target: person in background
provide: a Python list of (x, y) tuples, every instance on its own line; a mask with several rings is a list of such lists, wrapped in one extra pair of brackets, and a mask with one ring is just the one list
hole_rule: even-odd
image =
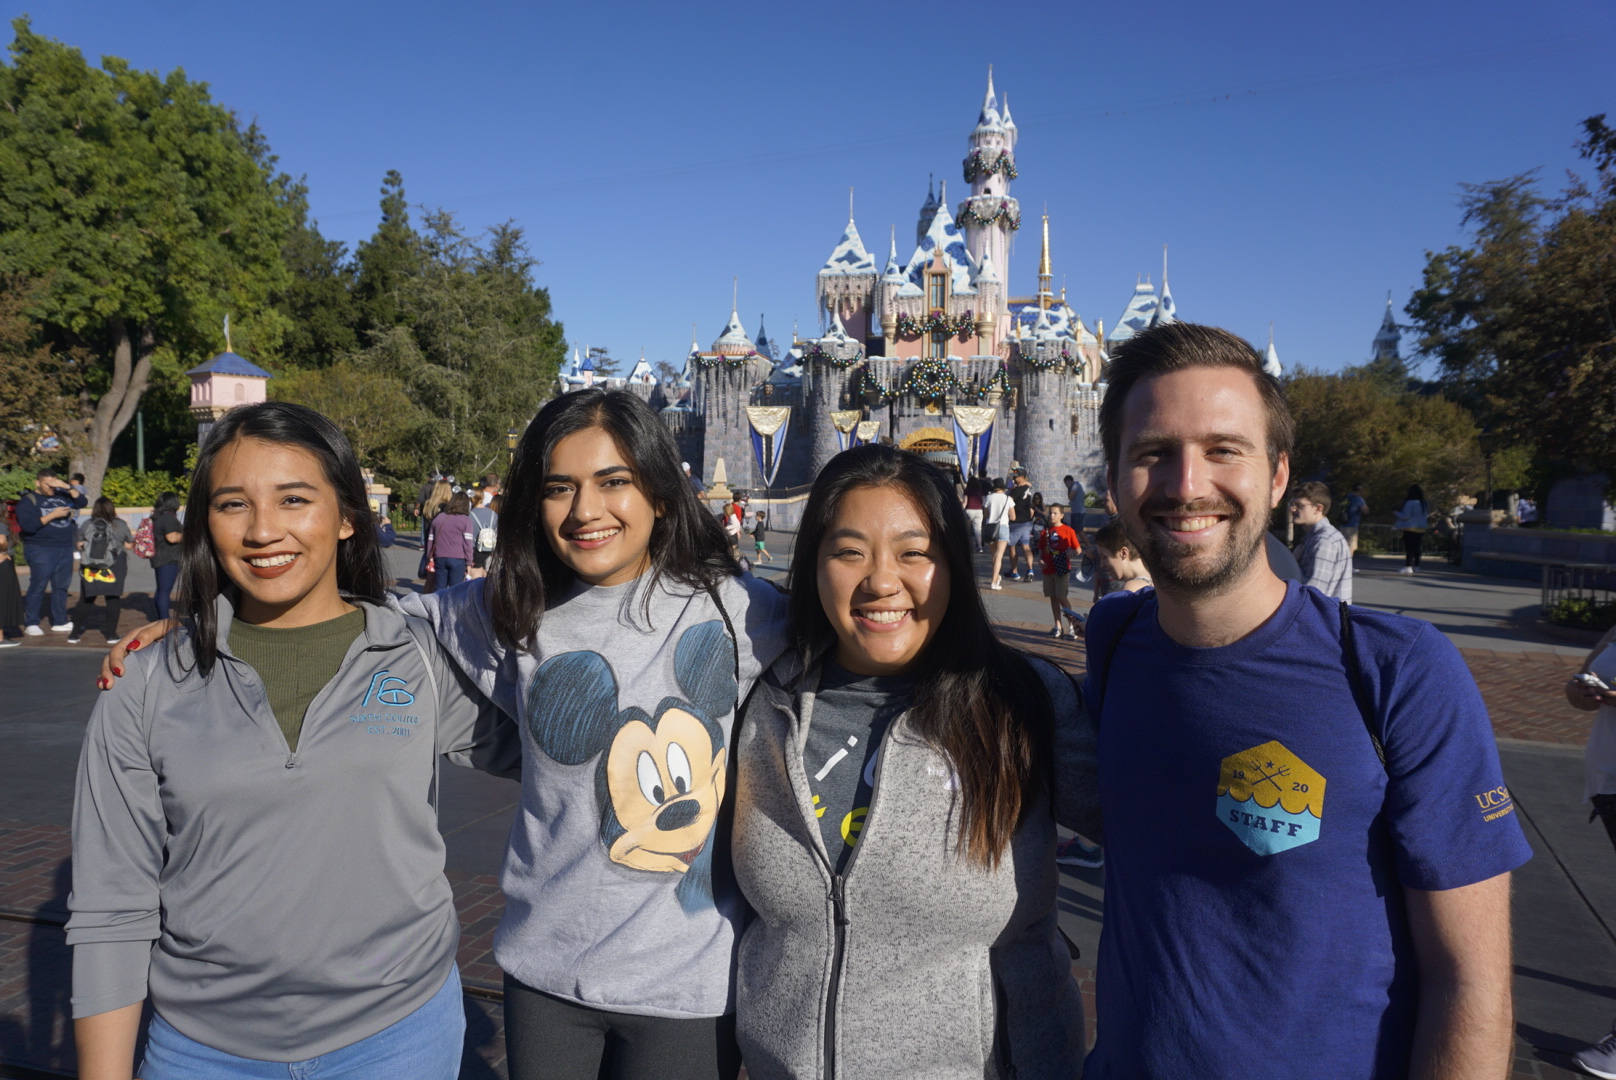
[(436, 586), (436, 580), (432, 571), (427, 568), (430, 561), (428, 550), (428, 536), (431, 522), (445, 510), (454, 493), (452, 489), (451, 478), (438, 476), (433, 482), (421, 506), (421, 526), (422, 544), (417, 576), (423, 579), (425, 592), (433, 592)]
[(476, 579), (486, 575), (488, 564), (496, 547), (499, 515), (496, 505), (503, 504), (496, 485), (495, 495), (485, 505), (472, 507), (469, 513), (474, 529), (473, 562), (467, 573), (467, 579)]
[(427, 514), (436, 486), (442, 479), (441, 473), (435, 470), (421, 486), (418, 491), (418, 496), (413, 510), (420, 523), (420, 540), (423, 551), (426, 543), (426, 530), (431, 518)]
[(1000, 575), (1003, 557), (1009, 538), (1009, 521), (1012, 505), (1011, 500), (1005, 489), (1004, 480), (995, 478), (992, 483), (992, 491), (983, 501), (983, 516), (982, 539), (984, 543), (991, 546), (992, 558), (989, 589), (1002, 590)]
[[(1051, 635), (1057, 639), (1065, 636), (1062, 627), (1064, 609), (1067, 603), (1071, 562), (1080, 553), (1080, 541), (1075, 531), (1064, 523), (1064, 507), (1060, 504), (1054, 504), (1047, 509), (1047, 526), (1040, 531), (1037, 542), (1041, 560), (1043, 594), (1050, 602), (1054, 628)], [(1070, 636), (1075, 640), (1078, 635), (1073, 631)]]
[(1355, 555), (1357, 550), (1359, 534), (1363, 514), (1368, 511), (1368, 504), (1363, 495), (1364, 483), (1355, 483), (1346, 501), (1343, 525), (1340, 531), (1348, 542), (1350, 554)]
[(983, 519), (983, 503), (987, 493), (983, 478), (979, 475), (973, 475), (965, 485), (963, 504), (967, 519), (971, 526), (973, 542), (976, 554), (982, 554), (984, 550)]
[(1537, 519), (1537, 509), (1534, 500), (1527, 497), (1522, 497), (1518, 500), (1517, 509), (1517, 520), (1520, 525), (1527, 525), (1534, 524)]
[(475, 552), (475, 527), (470, 516), (470, 498), (465, 491), (452, 496), (443, 511), (432, 520), (428, 530), (427, 555), (434, 568), (436, 588), (450, 588), (466, 579), (467, 569), (473, 560)]
[(1095, 556), (1097, 564), (1096, 583), (1096, 602), (1108, 595), (1137, 592), (1153, 585), (1150, 574), (1123, 530), (1120, 520), (1113, 517), (1095, 533)]
[(11, 550), (12, 540), (10, 532), (0, 522), (0, 648), (16, 647), (21, 644), (23, 611), (22, 595)]
[[(1589, 653), (1578, 676), (1568, 679), (1564, 687), (1565, 698), (1575, 709), (1593, 713), (1584, 762), (1585, 800), (1590, 806), (1589, 823), (1599, 819), (1612, 842), (1616, 846), (1616, 689), (1616, 651), (1616, 626), (1602, 636)], [(1583, 1070), (1597, 1077), (1616, 1078), (1616, 1023), (1611, 1031), (1597, 1042), (1578, 1051), (1572, 1058)], [(1584, 682), (1583, 677), (1592, 674), (1599, 683)]]
[(1293, 522), (1306, 531), (1296, 554), (1303, 584), (1313, 586), (1328, 595), (1348, 603), (1352, 601), (1352, 559), (1350, 547), (1345, 538), (1327, 518), (1331, 497), (1328, 487), (1320, 481), (1310, 481), (1293, 486), (1290, 510)]
[(76, 553), (77, 533), (74, 524), (77, 510), (88, 504), (86, 498), (57, 476), (54, 469), (44, 468), (37, 471), (34, 489), (24, 494), (17, 503), (16, 513), (30, 574), (30, 581), (24, 601), (24, 633), (30, 636), (43, 636), (44, 630), (38, 625), (48, 585), (50, 589), (50, 630), (66, 634), (73, 628), (68, 616), (68, 602)]
[(497, 474), (489, 473), (484, 477), (482, 487), (481, 507), (489, 507), (495, 497), (499, 494), (500, 488), (499, 478)]
[(158, 620), (168, 619), (171, 614), (171, 596), (180, 571), (181, 542), (183, 538), (182, 526), (178, 513), (181, 501), (175, 492), (165, 492), (159, 495), (153, 507), (152, 537), (154, 550), (149, 562), (155, 574), (153, 597)]
[[(81, 579), (80, 601), (68, 639), (68, 644), (77, 644), (87, 630), (98, 625), (103, 637), (109, 645), (116, 642), (128, 567), (127, 553), (133, 546), (133, 535), (127, 524), (118, 517), (112, 500), (102, 496), (95, 501), (90, 518), (79, 527), (79, 535), (82, 546), (79, 575)], [(97, 597), (104, 598), (104, 605), (94, 604)]]
[[(1032, 489), (1025, 471), (1018, 469), (1013, 475), (1011, 485), (1007, 492), (1012, 502), (1009, 530), (1011, 565), (1009, 577), (1011, 581), (1031, 580), (1035, 573), (1031, 546), (1032, 518)], [(1019, 568), (1024, 563), (1026, 568), (1024, 576)]]
[(765, 511), (757, 511), (755, 517), (755, 522), (752, 532), (754, 540), (754, 553), (757, 561), (772, 561), (772, 557), (766, 549), (766, 535), (767, 531), (766, 516)]
[(1429, 508), (1420, 485), (1416, 483), (1410, 485), (1403, 505), (1396, 515), (1394, 524), (1402, 533), (1405, 556), (1405, 565), (1398, 573), (1415, 574), (1421, 560), (1423, 537), (1429, 526)]
[(706, 500), (706, 488), (698, 475), (693, 475), (689, 462), (681, 462), (681, 469), (687, 481), (699, 500)]

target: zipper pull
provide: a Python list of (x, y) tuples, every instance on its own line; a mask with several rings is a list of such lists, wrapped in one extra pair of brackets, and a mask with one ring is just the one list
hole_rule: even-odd
[(834, 918), (834, 925), (846, 927), (849, 923), (846, 913), (844, 891), (844, 879), (842, 875), (837, 874), (832, 877), (832, 884), (829, 898), (833, 904)]
[(285, 768), (289, 770), (297, 767), (297, 753), (294, 751), (289, 754), (285, 763)]

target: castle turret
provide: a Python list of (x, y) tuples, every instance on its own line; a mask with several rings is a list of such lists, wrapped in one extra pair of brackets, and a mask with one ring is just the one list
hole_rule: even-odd
[(1393, 302), (1389, 291), (1385, 312), (1381, 326), (1373, 341), (1372, 361), (1383, 361), (1400, 362), (1400, 342), (1401, 334), (1393, 315)]
[(865, 355), (860, 342), (848, 334), (840, 319), (833, 316), (832, 326), (826, 336), (803, 347), (802, 380), (805, 417), (808, 428), (811, 460), (808, 475), (815, 475), (840, 449), (833, 413), (859, 409), (859, 403), (848, 398), (849, 382), (856, 367), (863, 362)]
[(734, 488), (756, 488), (759, 484), (751, 447), (750, 429), (746, 411), (754, 388), (767, 379), (773, 365), (759, 354), (740, 321), (737, 308), (732, 305), (732, 313), (723, 331), (708, 352), (695, 354), (694, 406), (704, 417), (702, 462), (709, 478), (719, 459), (725, 460), (729, 485)]
[(846, 330), (861, 341), (870, 335), (870, 322), (876, 284), (879, 276), (874, 258), (864, 246), (853, 219), (850, 192), (849, 201), (849, 219), (841, 238), (816, 277), (816, 296), (827, 321), (832, 315), (840, 317)]
[(994, 90), (990, 66), (987, 89), (977, 125), (970, 136), (970, 148), (963, 164), (964, 180), (971, 185), (971, 194), (958, 208), (955, 221), (966, 237), (966, 245), (974, 261), (980, 262), (988, 252), (1001, 273), (1007, 273), (1010, 234), (1020, 226), (1019, 202), (1009, 196), (1011, 182), (1017, 174), (1013, 153), (1017, 133), (1013, 122), (1007, 122), (1008, 111), (1001, 112)]

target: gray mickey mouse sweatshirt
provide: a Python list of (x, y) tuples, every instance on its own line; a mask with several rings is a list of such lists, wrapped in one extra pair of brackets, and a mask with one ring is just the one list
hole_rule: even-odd
[(734, 1010), (733, 955), (746, 908), (733, 884), (718, 810), (730, 793), (731, 727), (736, 704), (785, 647), (786, 596), (750, 575), (726, 579), (717, 590), (738, 637), (740, 679), (723, 615), (707, 593), (674, 585), (659, 585), (646, 608), (643, 580), (616, 587), (577, 587), (545, 613), (534, 654), (507, 651), (494, 637), (479, 580), (404, 602), (432, 622), (441, 644), (484, 693), (520, 721), (523, 743), (522, 803), (512, 826), (502, 879), (507, 904), (493, 947), (502, 969), (530, 987), (582, 1005), (626, 1013), (677, 1018), (720, 1016)]

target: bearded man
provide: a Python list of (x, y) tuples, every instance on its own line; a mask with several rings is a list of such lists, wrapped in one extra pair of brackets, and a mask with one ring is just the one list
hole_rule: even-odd
[(1087, 1078), (1503, 1077), (1512, 1051), (1508, 873), (1531, 856), (1513, 812), (1485, 707), (1457, 650), (1428, 623), (1345, 605), (1311, 587), (1277, 578), (1262, 554), (1269, 516), (1287, 492), (1294, 427), (1279, 386), (1249, 342), (1218, 328), (1175, 322), (1136, 336), (1113, 353), (1100, 419), (1109, 484), (1125, 534), (1149, 570), (1156, 587), (1099, 604), (1088, 623), (1087, 705), (1100, 723), (1099, 763), (1106, 852), (1106, 907), (1097, 976), (1098, 1042), (1085, 1067)]

